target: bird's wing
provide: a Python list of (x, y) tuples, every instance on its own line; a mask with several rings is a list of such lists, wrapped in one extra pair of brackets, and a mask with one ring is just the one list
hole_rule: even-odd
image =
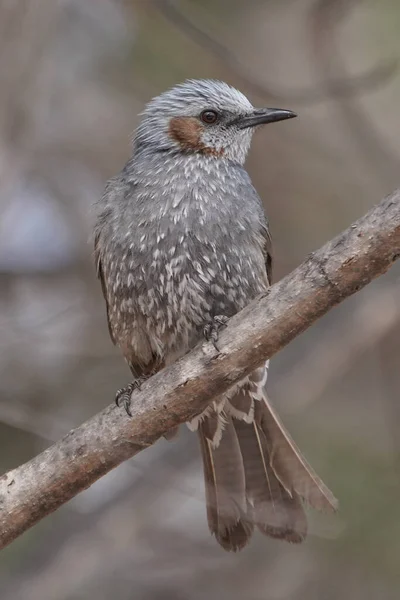
[(102, 266), (100, 248), (99, 240), (100, 236), (100, 231), (96, 231), (94, 241), (94, 249), (95, 263), (97, 275), (100, 280), (102, 290), (104, 298), (106, 303), (107, 319), (109, 332), (111, 340), (115, 345), (116, 341), (113, 334), (110, 322), (109, 310), (109, 306), (107, 297), (107, 293)]

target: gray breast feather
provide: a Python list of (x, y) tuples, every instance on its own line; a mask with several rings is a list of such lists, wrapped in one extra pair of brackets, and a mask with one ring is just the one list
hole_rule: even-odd
[(217, 174), (212, 177), (182, 177), (182, 173), (191, 174), (190, 165), (185, 163), (181, 168), (174, 167), (168, 174), (168, 164), (163, 171), (155, 168), (151, 181), (143, 180), (139, 163), (134, 175), (121, 173), (120, 178), (103, 200), (103, 212), (108, 218), (99, 219), (99, 235), (102, 240), (100, 251), (107, 298), (110, 309), (110, 325), (117, 343), (123, 345), (130, 335), (148, 335), (156, 353), (174, 351), (179, 347), (183, 353), (198, 341), (204, 325), (218, 314), (232, 316), (268, 286), (263, 251), (266, 224), (259, 199), (243, 170), (229, 168), (229, 175), (218, 166)]

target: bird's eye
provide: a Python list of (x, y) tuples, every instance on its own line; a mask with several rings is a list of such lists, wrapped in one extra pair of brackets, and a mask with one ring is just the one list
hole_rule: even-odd
[(206, 110), (201, 113), (200, 118), (204, 124), (212, 124), (216, 122), (219, 116), (217, 112), (213, 110)]

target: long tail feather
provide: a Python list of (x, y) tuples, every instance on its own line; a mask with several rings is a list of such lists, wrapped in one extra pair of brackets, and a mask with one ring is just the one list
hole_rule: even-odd
[(295, 543), (303, 541), (307, 533), (307, 520), (301, 500), (320, 511), (336, 511), (337, 500), (308, 464), (278, 418), (265, 393), (266, 369), (259, 368), (248, 379), (227, 395), (222, 404), (216, 404), (192, 422), (191, 427), (198, 428), (204, 468), (208, 523), (211, 532), (225, 550), (233, 551), (240, 550), (248, 543), (255, 525), (266, 535)]
[(336, 498), (314, 471), (303, 456), (298, 448), (285, 429), (264, 392), (264, 400), (255, 404), (255, 421), (257, 425), (265, 434), (270, 460), (270, 464), (276, 476), (286, 490), (290, 493), (295, 492), (313, 508), (320, 511), (336, 512), (338, 504)]
[(246, 492), (253, 507), (253, 519), (255, 524), (264, 534), (291, 542), (302, 542), (306, 536), (307, 530), (307, 520), (300, 500), (296, 493), (292, 495), (281, 485), (270, 465), (267, 441), (264, 433), (255, 423), (248, 425), (242, 421), (235, 421), (234, 425), (238, 436), (245, 468), (246, 484)]
[(247, 505), (244, 469), (238, 439), (231, 418), (224, 425), (224, 431), (218, 446), (213, 448), (213, 441), (209, 431), (214, 429), (212, 419), (220, 419), (221, 415), (214, 413), (200, 424), (198, 429), (203, 462), (205, 482), (207, 513), (209, 528), (223, 548), (229, 551), (237, 551), (244, 547), (251, 537), (253, 526), (247, 515)]

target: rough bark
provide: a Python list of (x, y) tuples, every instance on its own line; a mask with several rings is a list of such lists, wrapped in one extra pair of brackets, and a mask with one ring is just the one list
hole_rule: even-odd
[(5, 546), (45, 516), (59, 507), (120, 463), (152, 444), (165, 432), (200, 412), (215, 395), (224, 391), (277, 352), (334, 306), (369, 283), (374, 278), (386, 272), (400, 255), (400, 189), (389, 196), (345, 231), (310, 256), (295, 270), (232, 319), (219, 336), (219, 354), (210, 343), (201, 344), (189, 354), (145, 383), (140, 392), (134, 392), (132, 399), (133, 419), (128, 418), (124, 410), (111, 405), (27, 463), (0, 477), (0, 548)]

